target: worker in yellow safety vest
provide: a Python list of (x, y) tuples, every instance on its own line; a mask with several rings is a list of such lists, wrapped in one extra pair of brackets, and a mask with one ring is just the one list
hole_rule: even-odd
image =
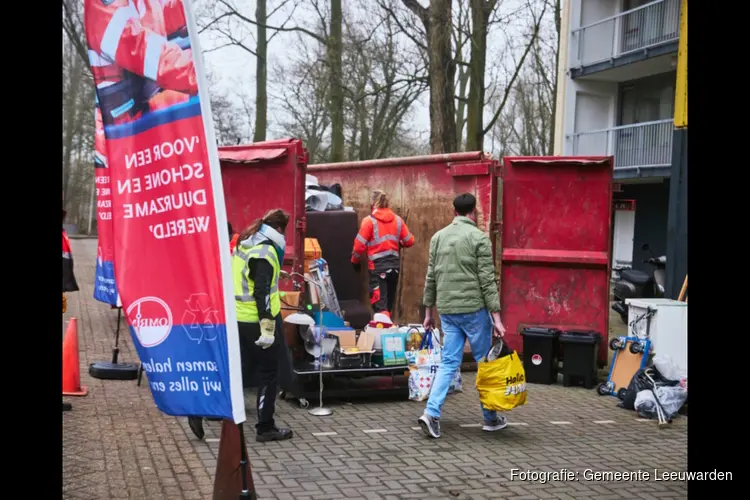
[[(280, 312), (281, 302), (278, 284), (285, 248), (284, 234), (289, 216), (280, 210), (272, 210), (252, 224), (240, 234), (233, 233), (232, 226), (228, 224), (232, 257), (232, 272), (240, 341), (243, 387), (258, 386), (258, 406), (257, 440), (262, 442), (288, 439), (292, 437), (292, 430), (276, 428), (273, 420), (277, 390), (279, 383), (279, 374), (293, 378), (291, 364), (283, 336)], [(204, 439), (203, 417), (191, 416), (188, 420), (189, 427), (198, 439)], [(257, 304), (263, 304), (259, 311)], [(206, 420), (220, 420), (213, 417)]]
[(277, 428), (274, 421), (275, 400), (278, 392), (280, 367), (287, 361), (285, 340), (283, 336), (279, 284), (280, 273), (285, 251), (285, 232), (290, 216), (278, 208), (270, 211), (241, 232), (232, 257), (232, 270), (240, 343), (244, 387), (257, 386), (257, 403), (258, 421), (256, 425), (256, 440), (261, 442), (291, 439), (293, 435), (292, 430)]

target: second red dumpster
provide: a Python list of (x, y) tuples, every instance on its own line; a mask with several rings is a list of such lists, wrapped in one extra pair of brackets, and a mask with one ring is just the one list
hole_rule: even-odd
[[(523, 343), (519, 332), (526, 326), (552, 327), (562, 330), (593, 330), (600, 333), (605, 340), (608, 336), (609, 316), (613, 157), (504, 157), (502, 173), (501, 301), (503, 321), (506, 327), (509, 346), (521, 352)], [(598, 360), (601, 367), (607, 363), (607, 341), (599, 345)]]
[[(304, 258), (305, 174), (307, 162), (307, 153), (300, 139), (283, 139), (246, 145), (219, 147), (219, 154), (223, 187), (228, 219), (235, 231), (239, 232), (270, 209), (281, 208), (292, 216), (286, 233), (287, 243), (284, 269), (301, 272)], [(292, 281), (283, 279), (280, 286), (285, 289), (291, 287)]]

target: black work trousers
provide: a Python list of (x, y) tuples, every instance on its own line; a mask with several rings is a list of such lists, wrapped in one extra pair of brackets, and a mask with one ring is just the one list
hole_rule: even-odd
[(399, 275), (399, 269), (389, 269), (382, 271), (369, 270), (369, 288), (371, 301), (374, 313), (378, 313), (386, 311), (392, 315), (396, 298)]
[(238, 322), (243, 383), (244, 388), (257, 387), (257, 417), (256, 432), (261, 433), (275, 429), (274, 415), (276, 398), (278, 391), (280, 366), (285, 363), (287, 358), (285, 341), (283, 337), (281, 318), (279, 314), (276, 319), (275, 338), (274, 343), (265, 350), (255, 344), (260, 337), (260, 324)]

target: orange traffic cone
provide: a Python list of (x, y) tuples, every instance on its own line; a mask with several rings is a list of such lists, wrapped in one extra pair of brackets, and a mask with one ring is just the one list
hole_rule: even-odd
[(84, 396), (88, 394), (88, 388), (81, 386), (79, 353), (77, 327), (77, 320), (71, 317), (63, 341), (62, 380), (62, 392), (63, 396)]

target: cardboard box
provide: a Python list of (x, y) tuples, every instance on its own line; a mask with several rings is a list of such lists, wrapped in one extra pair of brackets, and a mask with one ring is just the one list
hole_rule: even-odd
[(355, 346), (342, 347), (342, 354), (347, 355), (356, 355), (364, 353), (374, 353), (374, 343), (375, 339), (373, 334), (369, 332), (361, 332), (356, 342)]
[(313, 260), (323, 258), (322, 253), (319, 242), (316, 238), (305, 238), (305, 260)]
[(322, 250), (317, 239), (315, 238), (305, 238), (305, 251), (304, 272), (309, 274), (310, 270), (310, 265), (317, 259), (323, 258), (322, 254)]
[(327, 333), (339, 337), (339, 344), (342, 349), (347, 348), (356, 347), (356, 333), (354, 329), (348, 328), (337, 328), (335, 329), (327, 329)]
[(374, 343), (375, 339), (373, 334), (368, 332), (361, 332), (357, 340), (355, 330), (351, 329), (338, 329), (336, 330), (328, 330), (328, 333), (339, 337), (340, 349), (342, 355), (357, 355), (365, 353), (370, 353), (374, 352)]

